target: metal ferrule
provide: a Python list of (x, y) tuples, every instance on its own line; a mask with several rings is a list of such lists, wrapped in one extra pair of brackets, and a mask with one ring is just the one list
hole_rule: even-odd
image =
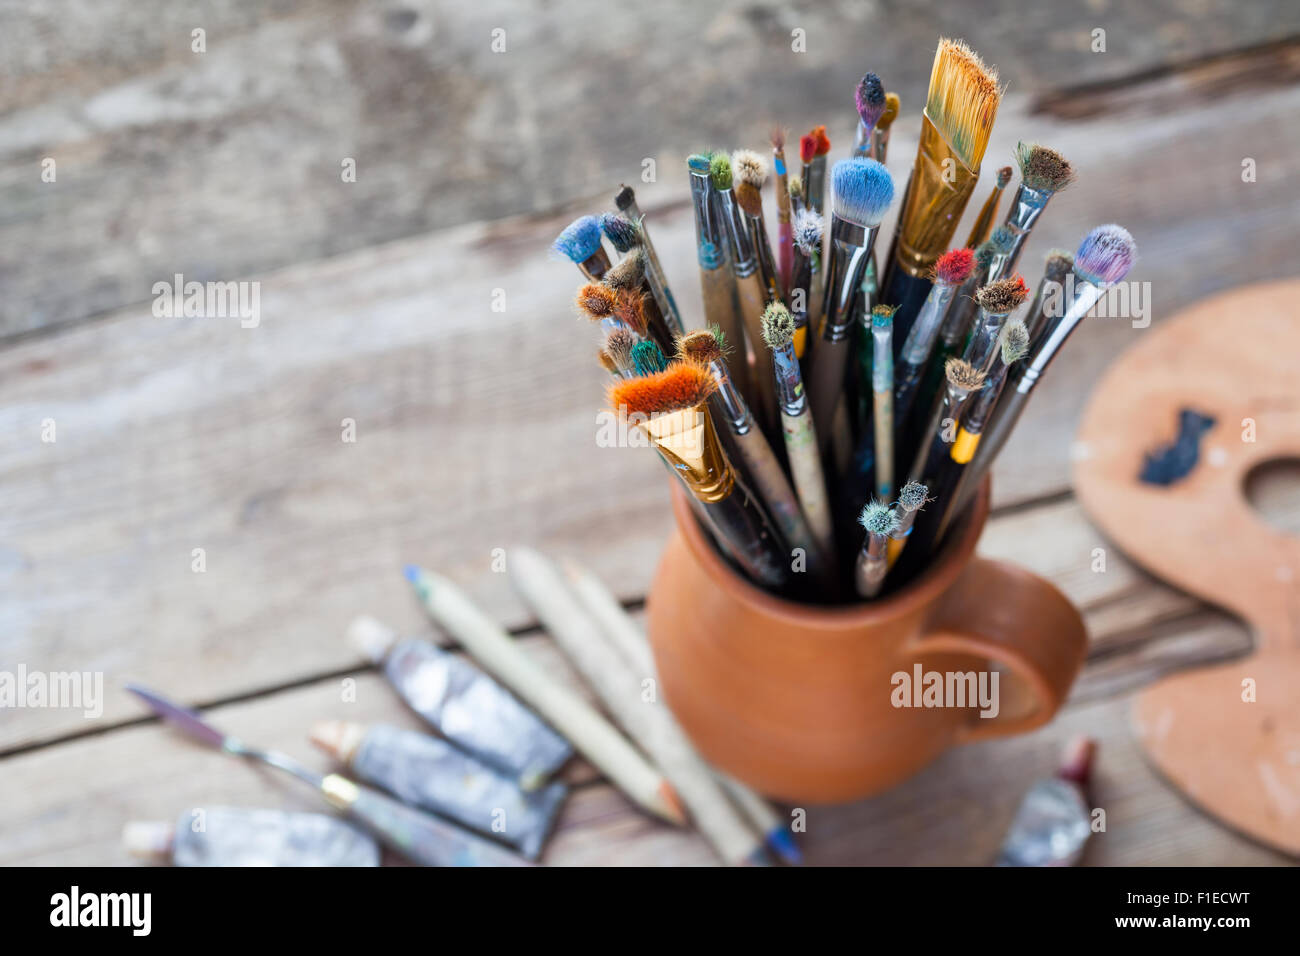
[(872, 138), (873, 148), (872, 153), (874, 158), (883, 163), (885, 162), (889, 142), (890, 132), (890, 128), (881, 129), (878, 125), (872, 132)]
[(780, 288), (776, 266), (768, 239), (763, 217), (743, 214), (751, 246), (756, 252), (756, 258), (760, 275), (768, 291), (768, 301), (781, 301)]
[(896, 511), (899, 519), (898, 528), (889, 536), (894, 539), (905, 539), (911, 532), (916, 516), (920, 509), (908, 510), (899, 506)]
[(988, 282), (994, 281), (1012, 274), (1031, 230), (1054, 193), (1046, 190), (1036, 190), (1021, 184), (1013, 199), (1004, 224), (1014, 235), (1011, 247), (1007, 253), (995, 256), (990, 266)]
[(690, 176), (691, 192), (695, 218), (698, 261), (701, 268), (711, 271), (721, 267), (726, 261), (726, 238), (721, 224), (716, 201), (712, 198), (713, 190), (708, 174), (691, 172)]
[(893, 373), (892, 324), (881, 326), (873, 323), (870, 328), (873, 341), (872, 388), (874, 392), (893, 391)]
[(782, 414), (791, 417), (798, 417), (804, 414), (807, 408), (807, 398), (803, 385), (799, 362), (791, 344), (772, 351), (775, 373), (777, 400)]
[(732, 434), (741, 435), (748, 433), (754, 425), (752, 415), (739, 392), (731, 381), (725, 365), (720, 361), (711, 361), (708, 367), (718, 385), (718, 390), (714, 393), (715, 407), (724, 414), (725, 420)]
[(826, 174), (826, 156), (813, 156), (812, 161), (805, 167), (806, 177), (803, 184), (805, 200), (808, 206), (818, 213), (822, 213), (824, 206), (825, 178)]
[(984, 374), (988, 373), (998, 353), (999, 344), (998, 340), (1004, 323), (1010, 313), (991, 313), (981, 308), (979, 312), (979, 320), (962, 358)]
[(1016, 392), (1028, 394), (1075, 328), (1087, 315), (1105, 291), (1104, 287), (1079, 278), (1076, 273), (1074, 286), (1076, 293), (1070, 307), (1063, 316), (1044, 331), (1042, 343), (1035, 353), (1031, 361), (1026, 364), (1018, 377)]
[(921, 365), (928, 359), (946, 312), (953, 298), (956, 287), (937, 280), (932, 287), (908, 334), (900, 356), (906, 364)]
[(729, 496), (735, 484), (734, 474), (724, 454), (707, 409), (702, 405), (694, 408), (683, 409), (654, 416), (640, 426), (697, 500), (707, 503), (719, 502)]
[(744, 278), (753, 274), (757, 268), (757, 260), (742, 213), (730, 189), (725, 190), (713, 189), (732, 256), (734, 272), (737, 278)]
[(865, 125), (860, 121), (856, 131), (852, 154), (852, 158), (868, 158), (872, 157), (873, 131), (866, 129)]
[(839, 342), (847, 337), (852, 321), (852, 306), (880, 226), (870, 228), (833, 215), (831, 225), (831, 248), (826, 279), (821, 338), (828, 342)]

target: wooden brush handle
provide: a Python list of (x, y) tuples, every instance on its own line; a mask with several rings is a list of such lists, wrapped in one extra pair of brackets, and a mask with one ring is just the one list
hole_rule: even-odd
[(701, 284), (706, 325), (717, 325), (724, 335), (725, 345), (731, 352), (726, 362), (730, 379), (751, 407), (754, 399), (746, 350), (744, 330), (736, 294), (735, 281), (731, 270), (724, 265), (718, 269), (701, 269)]
[(704, 506), (709, 519), (718, 533), (727, 540), (732, 556), (751, 579), (760, 586), (780, 590), (788, 581), (790, 556), (783, 553), (762, 511), (743, 485), (737, 483), (727, 497), (715, 502), (706, 502)]
[(810, 412), (797, 417), (781, 414), (787, 454), (797, 493), (810, 529), (819, 547), (829, 554), (833, 552), (832, 519), (821, 457), (818, 450), (813, 418)]
[(751, 403), (751, 407), (769, 434), (774, 434), (779, 426), (775, 390), (774, 368), (771, 353), (761, 337), (761, 317), (769, 301), (765, 284), (757, 271), (749, 276), (736, 279), (737, 296), (741, 315), (749, 344), (752, 367), (751, 384), (756, 398)]
[(831, 440), (836, 420), (836, 411), (841, 398), (848, 352), (848, 338), (835, 342), (815, 338), (812, 342), (812, 354), (806, 387), (820, 450), (824, 456), (832, 446)]
[(790, 547), (802, 549), (808, 554), (809, 566), (815, 570), (830, 568), (831, 556), (814, 537), (789, 481), (770, 444), (759, 429), (752, 428), (743, 435), (735, 435), (734, 439), (758, 494), (765, 503), (778, 531)]

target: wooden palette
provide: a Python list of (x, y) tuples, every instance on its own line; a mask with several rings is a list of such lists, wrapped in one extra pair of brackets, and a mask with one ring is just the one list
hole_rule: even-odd
[[(1253, 628), (1256, 644), (1252, 653), (1231, 663), (1171, 675), (1137, 696), (1132, 716), (1135, 733), (1156, 766), (1194, 802), (1236, 829), (1285, 851), (1300, 853), (1300, 539), (1272, 528), (1247, 502), (1245, 477), (1257, 466), (1278, 459), (1300, 459), (1300, 280), (1246, 287), (1202, 302), (1154, 328), (1132, 331), (1136, 343), (1107, 370), (1092, 396), (1079, 431), (1074, 472), (1077, 493), (1092, 520), (1133, 559), (1164, 580), (1239, 616)], [(1184, 478), (1166, 487), (1139, 482), (1145, 454), (1174, 439), (1181, 410), (1192, 409), (1217, 421), (1201, 438), (1199, 460)]]

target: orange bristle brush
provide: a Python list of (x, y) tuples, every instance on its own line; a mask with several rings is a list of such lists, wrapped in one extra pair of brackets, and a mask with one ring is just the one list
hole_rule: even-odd
[[(819, 215), (824, 211), (824, 200), (827, 156), (831, 147), (825, 125), (815, 127), (806, 137), (801, 138), (801, 158), (804, 162), (803, 181), (805, 203)], [(806, 141), (811, 143), (811, 156), (808, 152)]]

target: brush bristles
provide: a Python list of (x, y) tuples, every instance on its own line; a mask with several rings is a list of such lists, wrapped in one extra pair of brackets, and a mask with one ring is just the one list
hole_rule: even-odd
[(885, 98), (885, 107), (880, 118), (877, 123), (877, 127), (883, 131), (887, 130), (893, 123), (897, 117), (900, 107), (900, 100), (898, 95), (893, 92), (887, 92)]
[(1074, 272), (1082, 278), (1095, 284), (1109, 284), (1121, 281), (1131, 268), (1136, 256), (1136, 243), (1127, 230), (1116, 224), (1098, 226), (1088, 234), (1080, 245), (1075, 257)]
[(615, 195), (615, 205), (621, 211), (625, 211), (635, 203), (635, 195), (633, 189), (626, 185), (622, 185), (619, 192)]
[(913, 480), (906, 483), (901, 490), (899, 496), (899, 505), (906, 511), (914, 511), (920, 508), (925, 504), (929, 486)]
[(723, 191), (731, 189), (733, 180), (733, 174), (729, 157), (725, 154), (720, 153), (714, 155), (710, 161), (710, 175), (713, 186), (717, 189)]
[(650, 296), (638, 289), (619, 289), (616, 294), (616, 299), (613, 314), (615, 318), (629, 327), (640, 336), (644, 337), (647, 333), (646, 304)]
[(991, 264), (993, 258), (998, 254), (999, 250), (997, 246), (992, 239), (989, 239), (979, 245), (976, 249), (974, 255), (974, 260), (975, 266), (983, 272), (987, 270)]
[(731, 156), (731, 163), (734, 177), (737, 182), (749, 184), (757, 188), (761, 188), (768, 178), (769, 172), (768, 162), (762, 155), (752, 150), (741, 149), (733, 152)]
[(805, 135), (800, 138), (800, 157), (802, 163), (807, 164), (816, 156), (817, 140), (812, 134)]
[(815, 142), (815, 156), (825, 156), (830, 152), (831, 144), (824, 125), (819, 125), (812, 130), (811, 135)]
[(940, 39), (933, 65), (925, 113), (968, 168), (977, 170), (983, 158), (1002, 94), (996, 72), (985, 66), (979, 57), (962, 40)]
[(859, 518), (859, 523), (869, 533), (881, 536), (886, 536), (896, 531), (899, 525), (899, 519), (890, 506), (877, 500), (872, 500), (863, 509)]
[(1024, 185), (1034, 190), (1055, 192), (1064, 189), (1075, 180), (1075, 172), (1072, 166), (1060, 153), (1040, 145), (1021, 142), (1017, 146), (1016, 155)]
[(1008, 366), (1024, 357), (1029, 347), (1029, 334), (1024, 322), (1018, 319), (1011, 319), (1004, 325), (1001, 335), (1001, 357), (1003, 364)]
[(638, 342), (633, 346), (631, 353), (634, 369), (638, 375), (648, 375), (664, 371), (667, 366), (667, 361), (662, 351), (655, 342), (646, 340)]
[(643, 283), (645, 272), (645, 258), (642, 248), (632, 248), (623, 259), (606, 271), (601, 281), (614, 290), (629, 290), (638, 289)]
[(960, 248), (947, 251), (937, 260), (934, 269), (936, 279), (950, 285), (955, 285), (963, 282), (973, 269), (975, 260), (973, 251), (967, 248)]
[(597, 321), (613, 315), (617, 302), (617, 294), (614, 289), (602, 283), (588, 283), (580, 288), (576, 298), (576, 304), (580, 313), (593, 321)]
[(599, 220), (603, 233), (619, 253), (626, 253), (632, 248), (642, 244), (641, 232), (638, 225), (622, 214), (607, 214), (602, 215)]
[(1004, 189), (1008, 185), (1013, 174), (1012, 166), (1004, 166), (999, 169), (997, 175), (997, 187), (999, 190)]
[(636, 336), (631, 332), (625, 329), (617, 329), (610, 332), (606, 338), (606, 347), (619, 368), (623, 370), (634, 370), (634, 363), (632, 357), (632, 350), (637, 342)]
[(958, 389), (969, 392), (982, 387), (985, 379), (985, 374), (971, 364), (960, 358), (951, 358), (946, 361), (944, 369), (945, 376), (949, 384)]
[(873, 130), (885, 110), (886, 100), (885, 93), (880, 78), (871, 71), (863, 76), (855, 91), (855, 104), (863, 126), (868, 130)]
[(872, 326), (878, 328), (892, 327), (893, 321), (893, 317), (898, 307), (884, 304), (880, 304), (873, 307), (871, 311), (872, 322)]
[(710, 330), (695, 330), (679, 338), (678, 343), (679, 356), (682, 360), (705, 365), (715, 361), (721, 361), (724, 356), (724, 349), (717, 332)]
[(892, 178), (884, 165), (875, 160), (860, 157), (837, 162), (832, 169), (832, 210), (835, 216), (870, 228), (878, 225), (893, 199), (894, 187)]
[(737, 181), (734, 187), (734, 192), (737, 203), (747, 216), (755, 218), (762, 216), (762, 203), (761, 194), (758, 186), (750, 182), (742, 181)]
[(779, 350), (789, 346), (793, 340), (796, 328), (794, 320), (787, 308), (779, 302), (772, 302), (767, 305), (761, 317), (761, 333), (764, 341), (770, 349)]
[(663, 371), (618, 382), (609, 390), (609, 402), (615, 413), (649, 416), (698, 407), (717, 389), (716, 382), (707, 370), (692, 363), (675, 362)]
[(1002, 314), (1009, 313), (1022, 304), (1029, 291), (1021, 275), (1017, 274), (1011, 277), (1001, 279), (984, 286), (977, 291), (975, 298), (981, 309), (992, 314)]
[(1012, 248), (1014, 244), (1016, 236), (1015, 232), (1009, 227), (1004, 224), (995, 228), (987, 241), (991, 244), (991, 248), (996, 252), (1009, 252)]
[(692, 172), (701, 173), (708, 173), (710, 169), (710, 154), (697, 153), (689, 155), (687, 161), (688, 167)]
[(598, 359), (602, 367), (608, 372), (612, 374), (619, 372), (619, 368), (613, 356), (607, 348), (601, 348), (598, 352)]
[(1049, 251), (1045, 259), (1044, 273), (1046, 279), (1058, 282), (1063, 281), (1066, 274), (1070, 272), (1074, 265), (1074, 255), (1066, 250), (1054, 249)]
[(820, 250), (824, 231), (824, 222), (821, 216), (811, 209), (803, 208), (796, 213), (791, 223), (792, 237), (795, 244), (804, 255), (810, 257)]
[(553, 243), (553, 248), (558, 252), (575, 263), (585, 262), (600, 249), (602, 234), (599, 221), (595, 216), (587, 215), (577, 218), (564, 229)]
[(787, 184), (787, 191), (791, 199), (802, 199), (803, 195), (803, 185), (801, 176), (794, 175), (789, 177)]
[(786, 140), (786, 132), (784, 128), (778, 125), (773, 127), (770, 133), (770, 142), (775, 153), (780, 153), (784, 151)]

